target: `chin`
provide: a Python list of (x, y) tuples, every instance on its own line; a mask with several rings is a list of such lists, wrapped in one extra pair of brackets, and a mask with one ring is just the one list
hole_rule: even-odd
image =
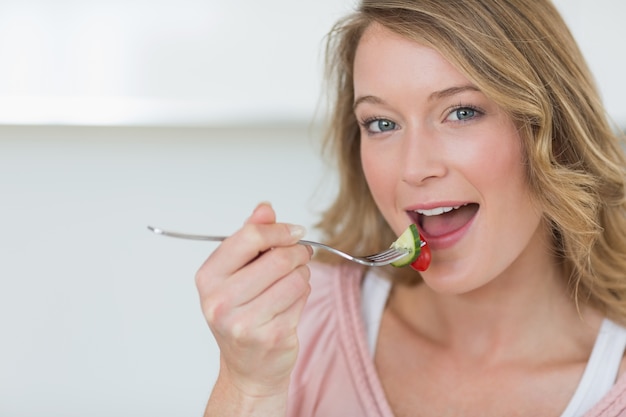
[(449, 271), (443, 271), (441, 267), (431, 265), (431, 267), (426, 271), (422, 273), (422, 278), (425, 284), (433, 291), (439, 294), (446, 295), (460, 295), (470, 293), (483, 287), (486, 283), (482, 282), (478, 282), (467, 274)]

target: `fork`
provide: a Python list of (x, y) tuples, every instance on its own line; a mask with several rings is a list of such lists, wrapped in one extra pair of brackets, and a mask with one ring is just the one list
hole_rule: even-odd
[[(391, 247), (386, 250), (366, 256), (355, 256), (318, 242), (306, 240), (298, 240), (298, 244), (306, 245), (315, 247), (329, 251), (348, 260), (367, 266), (384, 266), (401, 259), (408, 254), (408, 250), (404, 250)], [(228, 236), (214, 236), (191, 234), (169, 231), (151, 226), (147, 226), (149, 230), (157, 234), (165, 236), (192, 240), (215, 241), (224, 241)], [(424, 246), (424, 242), (421, 242), (421, 246)]]

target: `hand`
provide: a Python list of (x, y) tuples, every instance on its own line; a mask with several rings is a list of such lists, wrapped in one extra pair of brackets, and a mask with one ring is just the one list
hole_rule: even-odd
[(196, 275), (196, 282), (201, 301), (202, 310), (220, 349), (220, 379), (229, 381), (242, 395), (254, 398), (284, 394), (287, 390), (290, 374), (295, 363), (298, 349), (296, 326), (310, 290), (308, 262), (312, 254), (311, 248), (295, 243), (305, 234), (302, 227), (276, 222), (274, 210), (267, 204), (260, 204), (242, 228), (226, 240), (209, 256)]

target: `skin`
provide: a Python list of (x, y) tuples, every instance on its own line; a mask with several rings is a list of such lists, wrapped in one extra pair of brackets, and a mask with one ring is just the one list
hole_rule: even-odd
[[(466, 210), (462, 228), (452, 233), (443, 233), (436, 221), (428, 220), (421, 230), (431, 247), (433, 260), (420, 286), (394, 286), (382, 319), (375, 358), (379, 376), (395, 416), (559, 416), (573, 394), (591, 352), (602, 318), (597, 312), (582, 305), (578, 312), (565, 287), (566, 280), (551, 252), (551, 239), (539, 209), (533, 204), (525, 179), (521, 145), (515, 126), (503, 112), (436, 51), (393, 34), (377, 25), (368, 28), (357, 50), (355, 65), (355, 115), (362, 123), (362, 165), (374, 199), (391, 227), (399, 234), (412, 222), (420, 220), (413, 210), (470, 204), (477, 210)], [(270, 204), (260, 204), (241, 229), (215, 249), (197, 273), (196, 280), (203, 313), (220, 348), (220, 371), (204, 416), (285, 416), (290, 375), (298, 353), (296, 327), (310, 291), (308, 264), (312, 250), (295, 242), (304, 235), (301, 227), (278, 222)]]
[[(427, 209), (475, 202), (481, 206), (468, 233), (451, 244), (451, 238), (435, 238), (422, 231), (433, 252), (433, 263), (425, 278), (430, 286), (442, 292), (465, 292), (482, 286), (506, 269), (525, 250), (533, 251), (540, 231), (541, 213), (533, 204), (526, 184), (519, 137), (511, 120), (435, 51), (409, 42), (401, 42), (399, 37), (381, 35), (371, 30), (358, 50), (355, 63), (356, 115), (359, 121), (370, 124), (362, 126), (361, 157), (366, 178), (377, 205), (396, 233), (400, 234), (412, 221), (406, 209), (422, 208)], [(380, 131), (379, 121), (370, 122), (373, 118), (395, 125), (392, 130)], [(459, 119), (463, 113), (474, 112), (473, 116)], [(545, 253), (545, 248), (538, 245), (537, 252)]]
[(204, 315), (220, 349), (220, 372), (206, 409), (205, 416), (279, 416), (285, 414), (289, 377), (297, 356), (298, 348), (296, 326), (310, 290), (308, 263), (312, 254), (311, 248), (295, 243), (305, 234), (302, 227), (276, 222), (275, 213), (269, 204), (263, 203), (258, 206), (242, 228), (219, 246), (208, 258), (197, 273), (196, 282)]
[(375, 25), (367, 29), (357, 50), (354, 69), (355, 113), (361, 124), (361, 159), (372, 196), (391, 227), (399, 234), (416, 218), (412, 210), (473, 203), (479, 207), (459, 233), (425, 236), (432, 249), (432, 265), (423, 274), (424, 283), (415, 287), (395, 287), (383, 316), (375, 361), (389, 401), (397, 416), (421, 415), (442, 416), (560, 415), (574, 392), (592, 348), (601, 320), (600, 314), (583, 306), (579, 313), (564, 287), (566, 280), (550, 250), (550, 235), (539, 210), (532, 202), (525, 178), (520, 138), (511, 119), (438, 52)]

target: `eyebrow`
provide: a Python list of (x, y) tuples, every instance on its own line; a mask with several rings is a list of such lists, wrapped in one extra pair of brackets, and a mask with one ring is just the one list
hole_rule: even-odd
[(478, 92), (480, 91), (476, 86), (472, 85), (465, 85), (461, 86), (456, 86), (452, 87), (442, 90), (433, 92), (428, 99), (430, 101), (449, 97), (467, 91), (471, 91)]
[[(456, 86), (433, 92), (428, 96), (428, 101), (438, 100), (459, 94), (466, 91), (473, 91), (477, 92), (481, 91), (474, 85), (464, 85), (462, 86)], [(380, 104), (386, 104), (386, 102), (380, 98), (375, 96), (369, 95), (365, 95), (357, 98), (354, 103), (353, 110), (355, 110), (359, 105), (363, 103)]]

